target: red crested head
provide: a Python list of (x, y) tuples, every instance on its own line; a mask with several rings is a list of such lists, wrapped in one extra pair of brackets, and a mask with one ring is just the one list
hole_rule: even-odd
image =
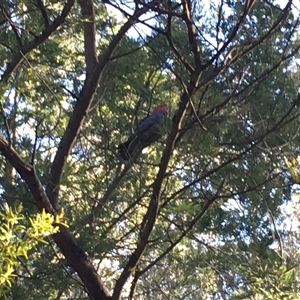
[(164, 103), (160, 104), (154, 108), (153, 112), (167, 112), (168, 110), (168, 105), (167, 103)]

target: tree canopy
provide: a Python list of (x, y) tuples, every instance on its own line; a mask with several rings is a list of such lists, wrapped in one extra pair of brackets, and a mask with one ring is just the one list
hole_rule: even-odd
[[(0, 289), (0, 294), (10, 299), (113, 299), (295, 299), (300, 297), (298, 188), (300, 183), (299, 88), (299, 10), (294, 1), (208, 1), (174, 0), (162, 1), (91, 1), (7, 0), (0, 3), (0, 123), (0, 208), (0, 253), (15, 253), (8, 257), (10, 274), (9, 285)], [(170, 104), (168, 119), (164, 122), (160, 141), (146, 148), (136, 159), (125, 162), (118, 157), (117, 147), (133, 132), (140, 120), (149, 114), (156, 105), (163, 102)], [(37, 236), (29, 236), (33, 229), (26, 220), (42, 220)], [(21, 246), (7, 252), (6, 243), (8, 232), (14, 237), (13, 241)], [(0, 279), (7, 274), (7, 262), (1, 261)], [(36, 242), (51, 234), (46, 244)], [(22, 211), (12, 209), (22, 203)]]

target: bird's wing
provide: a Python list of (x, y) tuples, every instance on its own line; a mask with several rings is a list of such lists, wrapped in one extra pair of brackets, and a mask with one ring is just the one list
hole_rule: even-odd
[(119, 146), (119, 154), (125, 161), (136, 155), (139, 151), (157, 140), (160, 136), (160, 131), (159, 129), (161, 122), (165, 115), (165, 113), (160, 111), (161, 112), (155, 112), (141, 120), (133, 134), (129, 137), (127, 141)]
[(141, 120), (137, 127), (135, 131), (135, 133), (143, 133), (149, 131), (153, 126), (157, 126), (160, 122), (164, 115), (162, 112), (155, 112)]
[(147, 115), (149, 116), (144, 117), (138, 124), (135, 130), (135, 132), (139, 131), (143, 131), (147, 129), (148, 128), (150, 123), (152, 122), (151, 119), (151, 115)]

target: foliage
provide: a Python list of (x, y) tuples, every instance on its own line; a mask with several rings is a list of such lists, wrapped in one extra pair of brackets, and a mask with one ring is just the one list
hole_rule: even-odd
[[(0, 197), (4, 207), (12, 207), (16, 201), (22, 201), (24, 212), (7, 208), (16, 219), (11, 224), (13, 246), (11, 274), (16, 276), (7, 294), (10, 299), (115, 299), (296, 299), (299, 295), (299, 212), (298, 206), (299, 174), (299, 49), (299, 14), (292, 0), (280, 5), (275, 1), (119, 1), (22, 1), (0, 3), (0, 55), (4, 62), (0, 68), (0, 161)], [(117, 155), (117, 146), (126, 140), (139, 121), (162, 101), (170, 105), (170, 118), (165, 124), (167, 133), (159, 142), (146, 148), (136, 161), (123, 163)], [(49, 226), (62, 208), (68, 225), (53, 235), (53, 245), (36, 243), (46, 234), (53, 234), (56, 227), (39, 227), (37, 217), (27, 222), (39, 209), (43, 222)]]
[(34, 218), (27, 219), (21, 212), (22, 210), (22, 205), (20, 202), (14, 209), (6, 203), (2, 203), (2, 212), (0, 212), (0, 273), (0, 296), (3, 297), (8, 292), (12, 285), (14, 278), (18, 276), (15, 271), (21, 264), (25, 264), (24, 259), (29, 260), (28, 252), (36, 247), (39, 242), (47, 243), (45, 240), (46, 237), (59, 231), (60, 218), (62, 218), (63, 214), (56, 215), (55, 217), (47, 213), (43, 210), (41, 213), (37, 213)]

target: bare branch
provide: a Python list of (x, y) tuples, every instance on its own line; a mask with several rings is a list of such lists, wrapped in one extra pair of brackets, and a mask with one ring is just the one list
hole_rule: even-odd
[(109, 292), (95, 269), (93, 265), (89, 260), (86, 254), (78, 244), (74, 238), (66, 228), (62, 227), (59, 232), (52, 237), (70, 264), (78, 274), (86, 288), (88, 292), (89, 296), (92, 300), (106, 300), (110, 299)]
[(221, 22), (222, 20), (222, 16), (224, 12), (223, 13), (224, 0), (221, 0), (221, 1), (218, 11), (218, 20), (216, 26), (216, 34), (217, 48), (218, 50), (220, 43), (219, 37), (220, 29)]
[(214, 61), (216, 61), (225, 50), (232, 41), (233, 41), (237, 34), (241, 26), (245, 20), (247, 15), (248, 15), (252, 8), (255, 2), (255, 0), (248, 0), (245, 6), (243, 13), (229, 35), (226, 41), (223, 45), (211, 59), (205, 63), (202, 67), (204, 69), (211, 65)]
[(136, 271), (134, 275), (134, 276), (133, 280), (131, 284), (129, 296), (129, 300), (135, 299), (132, 297), (134, 297), (134, 293), (136, 286), (137, 283), (139, 278), (142, 274), (140, 274), (140, 271)]
[[(235, 62), (247, 53), (249, 52), (264, 41), (269, 38), (280, 25), (286, 18), (289, 12), (291, 5), (289, 1), (288, 3), (272, 26), (265, 35), (255, 40), (251, 41), (244, 45), (238, 45), (231, 48), (226, 54), (224, 60), (225, 65)], [(231, 53), (232, 53), (239, 48), (243, 49), (241, 51), (237, 51), (236, 54), (231, 57)], [(298, 19), (296, 23), (298, 24)]]
[(85, 217), (82, 221), (83, 225), (93, 220), (95, 216), (99, 214), (101, 210), (105, 205), (111, 195), (128, 171), (130, 169), (131, 165), (129, 164), (127, 165), (126, 165), (124, 169), (119, 174), (120, 169), (120, 165), (118, 168), (116, 174), (116, 176), (112, 182), (108, 187), (106, 191), (102, 197), (93, 208), (91, 213)]
[(46, 9), (42, 0), (36, 0), (37, 4), (37, 6), (40, 10), (44, 20), (44, 25), (46, 29), (49, 25), (49, 20)]
[(84, 38), (85, 58), (86, 64), (87, 76), (92, 72), (93, 68), (98, 61), (96, 51), (96, 34), (95, 19), (95, 15), (93, 1), (89, 0), (90, 1), (80, 0), (78, 2), (81, 7), (83, 19), (84, 19), (83, 25), (84, 27)]
[(167, 28), (166, 37), (171, 48), (179, 61), (184, 65), (187, 70), (191, 73), (194, 71), (193, 67), (187, 62), (183, 55), (181, 55), (179, 51), (175, 45), (174, 44), (172, 38), (171, 23), (172, 19), (171, 15), (169, 15), (167, 21)]
[(174, 242), (171, 242), (171, 245), (165, 249), (165, 251), (155, 260), (150, 263), (147, 267), (140, 271), (139, 277), (140, 276), (146, 272), (154, 265), (166, 255), (187, 235), (193, 228), (196, 223), (201, 219), (208, 209), (218, 197), (218, 196), (217, 192), (216, 195), (215, 195), (209, 199), (203, 204), (202, 208), (199, 212), (190, 223), (187, 227), (181, 234)]
[(188, 35), (189, 43), (191, 47), (194, 57), (195, 64), (195, 68), (200, 68), (201, 64), (200, 52), (200, 48), (197, 41), (197, 31), (192, 19), (191, 0), (182, 0), (182, 4), (184, 12), (183, 17), (182, 17), (186, 24), (188, 31)]
[(35, 170), (32, 165), (26, 163), (11, 146), (7, 140), (0, 133), (0, 152), (7, 160), (17, 171), (25, 181), (33, 196), (37, 203), (39, 209), (45, 208), (48, 213), (54, 213), (54, 210), (45, 193), (41, 184), (36, 175)]
[(10, 130), (6, 115), (5, 114), (3, 107), (2, 102), (0, 102), (0, 109), (1, 115), (4, 121), (6, 133), (8, 139), (8, 143), (10, 147), (12, 142), (11, 139)]
[[(53, 238), (68, 261), (78, 274), (88, 291), (91, 299), (95, 300), (98, 299), (105, 300), (109, 299), (109, 292), (102, 282), (99, 276), (85, 253), (77, 243), (67, 228), (61, 226), (59, 232), (53, 236)], [(44, 190), (42, 185), (37, 176), (33, 166), (25, 162), (9, 144), (5, 138), (0, 133), (0, 152), (17, 171), (25, 182), (35, 200), (37, 205), (40, 210), (45, 209), (48, 213), (55, 214), (55, 211), (48, 198)]]
[(7, 19), (14, 33), (18, 44), (20, 48), (21, 48), (23, 44), (18, 31), (14, 23), (11, 19), (7, 12), (6, 12), (5, 8), (1, 6), (3, 16)]
[(49, 25), (49, 20), (46, 9), (44, 5), (42, 0), (36, 0), (37, 4), (37, 6), (40, 10), (43, 18), (44, 20), (44, 26), (46, 29)]
[(32, 151), (31, 161), (31, 165), (34, 166), (35, 162), (35, 157), (37, 148), (38, 138), (39, 138), (38, 134), (38, 130), (40, 125), (43, 121), (43, 117), (37, 124), (35, 127), (35, 136), (34, 143)]

